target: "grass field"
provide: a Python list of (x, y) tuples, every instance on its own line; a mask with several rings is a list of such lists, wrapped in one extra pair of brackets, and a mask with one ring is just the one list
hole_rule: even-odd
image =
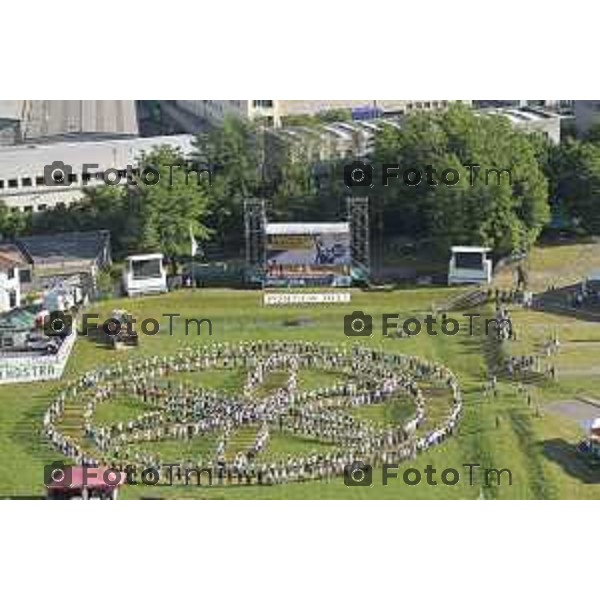
[[(303, 339), (338, 344), (353, 343), (343, 333), (343, 316), (354, 309), (373, 314), (374, 336), (357, 340), (387, 351), (420, 355), (448, 365), (458, 376), (465, 395), (465, 412), (457, 436), (399, 468), (434, 466), (438, 473), (450, 467), (462, 473), (458, 485), (407, 485), (400, 478), (382, 486), (381, 471), (375, 468), (372, 487), (346, 487), (340, 477), (328, 482), (296, 483), (276, 486), (178, 487), (125, 486), (120, 497), (205, 498), (312, 498), (363, 499), (424, 498), (428, 499), (489, 498), (512, 499), (542, 498), (600, 498), (600, 474), (591, 472), (575, 455), (574, 447), (584, 434), (579, 424), (547, 409), (553, 403), (583, 395), (600, 397), (600, 326), (571, 319), (517, 310), (513, 311), (520, 338), (505, 349), (517, 355), (536, 349), (556, 330), (563, 345), (557, 359), (558, 381), (539, 380), (528, 384), (534, 401), (529, 407), (512, 382), (500, 381), (498, 397), (492, 398), (483, 394), (489, 358), (488, 343), (480, 333), (470, 337), (464, 330), (455, 336), (429, 336), (424, 332), (412, 338), (385, 338), (381, 337), (381, 313), (400, 313), (402, 318), (430, 313), (431, 309), (458, 291), (440, 287), (388, 292), (354, 292), (351, 306), (287, 307), (262, 307), (260, 292), (215, 289), (179, 291), (165, 296), (108, 301), (95, 308), (105, 317), (115, 307), (130, 309), (139, 321), (150, 316), (161, 321), (162, 331), (154, 336), (141, 336), (140, 348), (124, 351), (111, 351), (86, 338), (79, 338), (67, 367), (66, 380), (102, 364), (128, 360), (131, 355), (169, 354), (186, 344), (255, 339)], [(47, 406), (64, 382), (0, 386), (0, 497), (18, 497), (43, 495), (43, 465), (62, 458), (41, 440), (41, 418)], [(234, 393), (244, 384), (245, 372), (215, 370), (198, 374), (183, 374), (178, 377), (193, 384)], [(353, 416), (379, 423), (403, 421), (411, 407), (400, 399), (386, 405), (355, 409)], [(267, 455), (274, 458), (322, 449), (319, 442), (272, 434)], [(164, 459), (201, 454), (215, 441), (209, 438), (184, 443), (171, 441), (148, 442)], [(108, 424), (134, 417), (142, 408), (129, 398), (100, 406), (95, 416), (96, 422)], [(470, 486), (464, 463), (479, 464), (483, 468), (512, 470), (512, 485), (483, 485), (480, 477)], [(299, 385), (307, 390), (339, 380), (339, 374), (302, 370), (299, 375)], [(185, 335), (183, 322), (183, 318), (211, 318), (213, 335), (203, 328), (201, 336)], [(66, 412), (62, 427), (77, 436), (82, 418), (75, 407)], [(448, 408), (448, 398), (434, 393), (428, 418), (434, 420)], [(243, 447), (255, 432), (239, 430), (228, 451)], [(265, 382), (262, 394), (281, 384), (285, 374), (274, 372)], [(167, 312), (182, 315), (169, 336)], [(302, 318), (302, 326), (289, 326), (288, 320)], [(466, 317), (452, 315), (466, 325)]]

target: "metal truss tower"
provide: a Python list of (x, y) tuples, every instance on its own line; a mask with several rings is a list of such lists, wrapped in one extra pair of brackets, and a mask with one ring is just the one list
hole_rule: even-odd
[(261, 199), (245, 199), (244, 204), (245, 238), (246, 258), (246, 267), (250, 278), (263, 277), (266, 265), (266, 208), (265, 201)]
[(347, 219), (350, 225), (352, 267), (361, 275), (368, 280), (371, 271), (370, 248), (369, 202), (367, 197), (358, 198), (350, 197), (347, 200)]

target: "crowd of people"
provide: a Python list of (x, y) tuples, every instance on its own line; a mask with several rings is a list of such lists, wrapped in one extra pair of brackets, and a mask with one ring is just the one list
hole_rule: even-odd
[[(159, 454), (146, 451), (152, 444), (137, 443), (170, 440), (188, 441), (201, 436), (216, 440), (214, 451), (199, 457), (182, 457), (181, 468), (168, 471), (177, 484), (185, 475), (185, 469), (210, 472), (219, 483), (269, 484), (335, 477), (342, 473), (345, 466), (359, 460), (376, 464), (382, 461), (405, 460), (443, 441), (455, 431), (462, 411), (462, 398), (457, 379), (448, 368), (419, 357), (387, 353), (359, 346), (336, 347), (310, 342), (271, 342), (253, 341), (183, 348), (175, 355), (142, 359), (99, 369), (86, 374), (63, 390), (47, 410), (43, 422), (46, 439), (61, 453), (80, 464), (105, 465), (122, 470), (124, 464), (154, 470), (164, 475), (166, 464)], [(170, 377), (175, 374), (208, 371), (216, 369), (244, 369), (247, 374), (241, 395), (234, 395), (193, 385)], [(354, 417), (352, 408), (382, 404), (399, 396), (407, 398), (414, 404), (414, 414), (404, 422), (384, 424)], [(96, 423), (94, 416), (99, 404), (124, 398), (133, 398), (148, 408), (137, 418), (108, 425)], [(270, 438), (273, 431), (315, 442), (322, 450), (298, 456), (280, 456), (268, 453)], [(443, 423), (428, 423), (427, 402), (420, 385), (423, 380), (436, 387), (447, 387), (452, 397)], [(83, 440), (74, 440), (61, 431), (60, 423), (66, 403), (83, 402)], [(337, 374), (340, 378), (333, 383), (305, 391), (299, 384), (301, 368)], [(254, 432), (246, 449), (230, 448), (232, 435), (244, 426)], [(287, 375), (283, 386), (271, 390), (264, 385), (269, 375), (282, 372)]]

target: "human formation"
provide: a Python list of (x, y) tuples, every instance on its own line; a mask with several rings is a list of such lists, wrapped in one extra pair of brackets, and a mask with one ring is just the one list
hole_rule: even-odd
[[(44, 435), (53, 447), (77, 464), (104, 465), (120, 470), (126, 465), (134, 465), (141, 470), (150, 468), (165, 478), (167, 467), (174, 484), (181, 483), (186, 469), (212, 473), (217, 483), (271, 484), (329, 478), (343, 474), (344, 467), (358, 460), (374, 464), (406, 460), (442, 442), (456, 431), (462, 410), (462, 396), (456, 377), (447, 367), (413, 356), (386, 353), (361, 346), (337, 347), (309, 342), (252, 342), (208, 345), (184, 348), (174, 355), (141, 359), (89, 371), (61, 392), (44, 415)], [(222, 370), (243, 370), (247, 373), (241, 393), (237, 395), (187, 384), (171, 375)], [(400, 397), (408, 398), (414, 406), (414, 412), (406, 421), (387, 425), (354, 417), (352, 408), (389, 402)], [(156, 452), (149, 452), (153, 442), (169, 440), (189, 441), (195, 438), (208, 440), (212, 449), (201, 456), (183, 456), (175, 470)], [(137, 418), (108, 425), (96, 423), (94, 416), (99, 404), (124, 398), (133, 398), (147, 408)], [(432, 424), (426, 420), (427, 404), (421, 383), (426, 381), (430, 385), (447, 388), (451, 399), (444, 422)], [(313, 442), (317, 449), (301, 455), (278, 455), (269, 451), (270, 436), (275, 432)], [(75, 440), (61, 431), (60, 423), (66, 403), (83, 403), (83, 436)], [(304, 391), (299, 384), (299, 372), (304, 369), (329, 372), (339, 376), (335, 383)], [(241, 427), (253, 432), (246, 448), (232, 447), (231, 439)], [(286, 373), (283, 386), (267, 392), (264, 385), (270, 373)]]

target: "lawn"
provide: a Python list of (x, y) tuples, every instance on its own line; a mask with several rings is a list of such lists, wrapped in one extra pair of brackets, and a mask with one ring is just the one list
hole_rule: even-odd
[[(340, 499), (385, 498), (600, 498), (600, 486), (587, 483), (591, 479), (572, 451), (583, 434), (578, 424), (545, 409), (549, 403), (569, 399), (578, 394), (597, 394), (600, 375), (560, 376), (560, 370), (577, 366), (585, 370), (600, 357), (595, 348), (579, 348), (577, 340), (600, 340), (600, 334), (584, 322), (515, 310), (520, 330), (519, 345), (508, 351), (517, 353), (540, 345), (550, 332), (557, 329), (566, 349), (560, 351), (558, 382), (539, 381), (530, 387), (535, 402), (529, 407), (510, 381), (501, 381), (496, 399), (483, 395), (487, 369), (486, 343), (480, 335), (468, 336), (464, 330), (455, 336), (421, 334), (412, 338), (385, 338), (381, 337), (381, 313), (400, 313), (402, 319), (414, 315), (422, 317), (455, 293), (455, 289), (433, 287), (385, 292), (354, 292), (351, 306), (262, 307), (260, 292), (229, 290), (186, 290), (159, 297), (111, 300), (96, 308), (105, 317), (115, 308), (128, 308), (139, 321), (151, 317), (160, 321), (163, 329), (155, 336), (141, 336), (140, 348), (113, 352), (84, 337), (78, 340), (64, 377), (67, 381), (98, 365), (128, 360), (131, 356), (171, 354), (186, 345), (234, 340), (304, 339), (339, 345), (355, 343), (343, 333), (344, 314), (358, 309), (373, 315), (374, 336), (355, 340), (392, 352), (420, 355), (447, 365), (457, 374), (465, 394), (465, 413), (457, 436), (399, 468), (433, 466), (439, 473), (449, 467), (462, 472), (458, 485), (408, 485), (400, 478), (382, 486), (381, 469), (375, 468), (372, 487), (346, 487), (340, 477), (328, 482), (292, 483), (278, 486), (172, 487), (125, 486), (122, 497), (227, 498), (336, 498)], [(48, 447), (40, 435), (42, 414), (64, 382), (0, 386), (0, 497), (42, 496), (43, 492), (43, 466), (62, 457)], [(172, 379), (234, 393), (243, 386), (246, 375), (241, 369), (176, 375)], [(197, 456), (208, 451), (215, 440), (199, 438), (185, 444), (180, 441), (145, 442), (142, 447), (166, 459)], [(278, 433), (272, 433), (266, 453), (273, 458), (325, 450), (327, 445)], [(401, 396), (388, 405), (355, 409), (354, 416), (382, 423), (402, 421), (412, 408)], [(479, 464), (484, 468), (511, 469), (514, 485), (484, 486), (479, 479), (470, 486), (462, 464)], [(99, 407), (94, 419), (107, 424), (130, 419), (144, 409), (128, 398)], [(341, 380), (341, 373), (300, 370), (299, 387), (307, 390)], [(449, 407), (449, 398), (435, 389), (429, 407), (428, 418), (433, 424)], [(256, 429), (238, 430), (228, 446), (228, 453), (244, 450), (254, 438)], [(212, 319), (212, 337), (205, 326), (199, 336), (185, 334), (184, 318)], [(81, 416), (74, 405), (62, 425), (74, 435), (80, 434)], [(272, 372), (259, 392), (265, 394), (286, 383), (284, 373)], [(168, 313), (179, 313), (170, 335)], [(300, 319), (303, 325), (290, 326), (288, 322)]]

